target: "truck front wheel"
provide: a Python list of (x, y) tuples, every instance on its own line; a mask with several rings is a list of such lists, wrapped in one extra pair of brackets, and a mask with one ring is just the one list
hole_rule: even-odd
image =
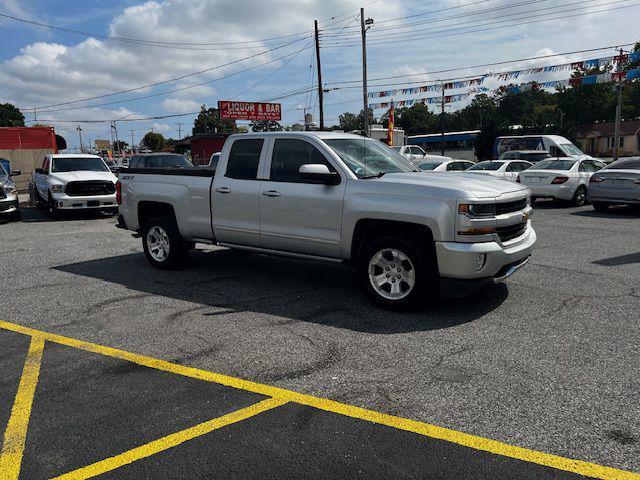
[(188, 254), (188, 248), (186, 243), (181, 236), (177, 226), (174, 220), (167, 217), (159, 216), (148, 220), (144, 225), (142, 231), (142, 241), (145, 254), (149, 262), (154, 266), (161, 269), (173, 269), (182, 267), (186, 262)]
[(392, 236), (375, 239), (365, 245), (360, 256), (358, 269), (363, 288), (374, 303), (384, 308), (401, 309), (413, 308), (425, 303), (427, 299), (437, 295), (437, 284), (434, 264), (427, 249), (428, 245), (420, 245), (419, 239), (392, 237)]

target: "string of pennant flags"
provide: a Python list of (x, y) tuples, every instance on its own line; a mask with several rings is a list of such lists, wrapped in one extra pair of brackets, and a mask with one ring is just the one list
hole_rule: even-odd
[[(572, 86), (587, 85), (603, 83), (625, 79), (629, 81), (635, 81), (640, 80), (640, 68), (622, 72), (612, 72), (560, 80), (556, 80), (544, 82), (530, 82), (519, 85), (512, 85), (500, 87), (494, 91), (505, 89), (511, 93), (518, 93), (533, 90), (549, 89), (564, 86)], [(418, 104), (438, 104), (442, 103), (443, 96), (439, 95), (437, 96), (427, 97), (415, 99), (401, 100), (393, 102), (395, 107), (408, 107)], [(476, 93), (483, 93), (491, 90), (481, 86), (470, 86), (468, 92), (451, 95), (444, 95), (444, 103), (451, 103), (461, 101)], [(390, 108), (391, 102), (382, 102), (380, 103), (370, 103), (369, 108), (373, 110), (386, 109)]]
[[(579, 68), (590, 69), (608, 66), (615, 62), (622, 62), (629, 61), (634, 62), (640, 60), (640, 52), (633, 52), (635, 53), (593, 59), (577, 62), (572, 62), (542, 67), (535, 67), (504, 72), (489, 72), (474, 78), (463, 80), (443, 83), (441, 82), (435, 83), (432, 81), (427, 84), (419, 86), (388, 90), (369, 92), (368, 97), (372, 99), (379, 98), (415, 95), (430, 92), (441, 92), (444, 90), (456, 90), (466, 88), (476, 88), (482, 85), (487, 78), (495, 78), (499, 81), (506, 81), (533, 74), (555, 72), (565, 70), (574, 70)], [(600, 77), (600, 75), (616, 75), (615, 74), (602, 74), (589, 76), (588, 82), (592, 82), (589, 77)], [(601, 81), (609, 81), (616, 80), (612, 78), (606, 80), (602, 76)], [(595, 78), (593, 83), (598, 83), (598, 78)], [(381, 103), (373, 105), (383, 105)], [(451, 95), (452, 98), (457, 95)]]

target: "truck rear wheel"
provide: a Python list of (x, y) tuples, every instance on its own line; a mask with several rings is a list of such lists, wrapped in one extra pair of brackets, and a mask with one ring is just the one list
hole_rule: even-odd
[(174, 220), (168, 217), (162, 216), (158, 216), (147, 221), (144, 225), (142, 231), (142, 241), (145, 254), (149, 262), (154, 266), (161, 269), (174, 269), (183, 267), (186, 262), (188, 254), (188, 246), (181, 236), (177, 226)]
[(435, 266), (430, 254), (425, 245), (420, 245), (417, 239), (386, 236), (371, 241), (364, 246), (360, 255), (358, 269), (363, 288), (372, 301), (383, 308), (402, 310), (418, 307), (429, 299), (437, 295), (437, 276), (435, 272)]

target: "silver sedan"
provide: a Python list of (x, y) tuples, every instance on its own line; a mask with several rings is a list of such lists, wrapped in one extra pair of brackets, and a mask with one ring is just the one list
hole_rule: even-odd
[(615, 162), (591, 176), (588, 188), (588, 199), (597, 211), (603, 211), (612, 205), (623, 205), (640, 204), (640, 157), (630, 157)]

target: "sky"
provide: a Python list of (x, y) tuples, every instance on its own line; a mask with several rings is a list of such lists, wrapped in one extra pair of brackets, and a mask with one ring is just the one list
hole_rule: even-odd
[[(55, 126), (72, 148), (79, 144), (76, 126), (82, 126), (84, 141), (110, 138), (109, 120), (118, 120), (119, 139), (136, 143), (151, 129), (173, 139), (190, 134), (195, 116), (201, 105), (216, 106), (219, 100), (272, 101), (282, 103), (284, 125), (302, 121), (306, 108), (318, 121), (317, 79), (313, 33), (314, 20), (319, 20), (322, 70), (326, 125), (336, 124), (341, 112), (362, 110), (362, 58), (359, 10), (374, 21), (367, 34), (367, 60), (370, 92), (425, 82), (532, 66), (541, 66), (614, 55), (614, 49), (567, 55), (562, 53), (634, 43), (640, 40), (640, 1), (636, 0), (358, 0), (159, 0), (144, 2), (133, 0), (0, 0), (0, 14), (59, 28), (51, 29), (0, 16), (0, 103), (11, 103), (21, 108), (27, 120), (33, 120), (35, 106), (38, 121)], [(522, 61), (493, 67), (469, 68), (477, 65), (542, 56), (556, 55), (546, 59)], [(555, 72), (535, 80), (567, 79), (570, 72)], [(149, 120), (136, 119), (189, 113), (189, 115)], [(457, 102), (449, 108), (462, 108), (467, 102)], [(425, 74), (449, 69), (457, 69), (448, 73)], [(106, 123), (78, 123), (103, 119)]]

